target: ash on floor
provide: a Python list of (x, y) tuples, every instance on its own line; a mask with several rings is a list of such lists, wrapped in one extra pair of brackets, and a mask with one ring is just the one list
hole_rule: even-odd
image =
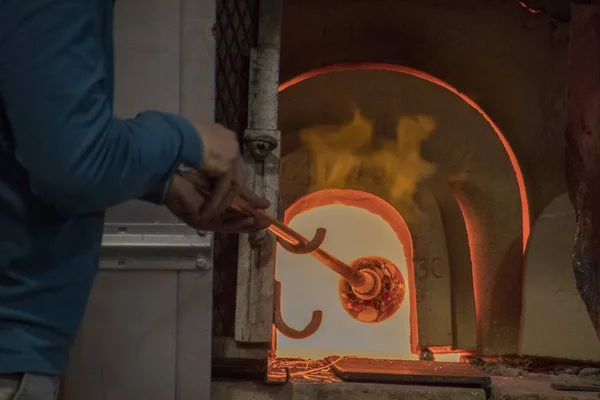
[(501, 357), (494, 361), (485, 361), (480, 358), (472, 358), (468, 362), (478, 367), (484, 372), (493, 376), (522, 377), (559, 376), (567, 376), (571, 377), (576, 376), (588, 378), (596, 378), (600, 379), (600, 365), (572, 365), (544, 360), (526, 359), (514, 357)]
[[(514, 357), (516, 358), (500, 358), (495, 361), (487, 361), (477, 358), (469, 360), (470, 363), (479, 367), (483, 372), (495, 377), (516, 378), (525, 380), (532, 384), (536, 382), (547, 382), (548, 389), (558, 393), (591, 392), (596, 392), (600, 393), (600, 367), (593, 365), (572, 365), (542, 360), (523, 359)], [(527, 386), (523, 381), (516, 386)]]

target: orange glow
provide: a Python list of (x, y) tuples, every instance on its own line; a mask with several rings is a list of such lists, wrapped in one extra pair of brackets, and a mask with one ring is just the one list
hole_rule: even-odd
[(277, 278), (282, 284), (282, 310), (287, 321), (292, 325), (303, 326), (307, 321), (302, 320), (315, 309), (321, 309), (324, 313), (322, 326), (314, 335), (306, 339), (294, 341), (277, 334), (277, 357), (300, 357), (308, 359), (317, 359), (333, 355), (343, 356), (348, 355), (375, 358), (417, 359), (415, 339), (417, 334), (416, 307), (416, 294), (414, 290), (414, 270), (412, 260), (412, 242), (407, 225), (395, 208), (380, 198), (368, 193), (352, 190), (329, 189), (312, 193), (300, 199), (286, 211), (284, 223), (306, 235), (318, 227), (325, 227), (328, 231), (323, 248), (340, 258), (343, 262), (350, 263), (357, 258), (376, 254), (395, 263), (407, 280), (406, 299), (396, 314), (387, 320), (376, 324), (367, 324), (356, 321), (345, 312), (338, 299), (338, 276), (307, 255), (291, 255), (284, 251), (277, 251), (276, 272)]
[(534, 9), (529, 6), (524, 2), (522, 1), (518, 1), (518, 2), (520, 6), (528, 11), (533, 14), (540, 14), (542, 11), (538, 9)]
[(461, 353), (445, 353), (443, 354), (435, 354), (435, 361), (438, 362), (459, 362), (461, 357)]
[[(513, 168), (520, 193), (520, 199), (522, 212), (523, 252), (524, 254), (530, 233), (530, 215), (526, 188), (523, 175), (516, 156), (507, 140), (498, 127), (479, 105), (467, 96), (445, 82), (433, 76), (421, 71), (406, 67), (397, 65), (380, 63), (345, 63), (319, 68), (300, 75), (288, 81), (281, 84), (279, 90), (283, 91), (294, 85), (304, 81), (327, 73), (334, 72), (352, 71), (361, 70), (374, 70), (395, 72), (407, 74), (423, 79), (440, 86), (448, 90), (458, 96), (482, 115), (495, 132), (504, 147)], [(466, 221), (468, 230), (468, 221)]]
[(482, 321), (479, 310), (482, 305), (485, 298), (484, 294), (479, 286), (480, 279), (479, 277), (480, 269), (476, 266), (475, 262), (478, 258), (476, 240), (475, 228), (472, 222), (476, 220), (477, 216), (470, 213), (471, 208), (465, 205), (467, 202), (462, 192), (456, 186), (453, 191), (454, 197), (458, 204), (464, 220), (469, 244), (470, 255), (472, 262), (473, 286), (475, 300), (476, 312), (477, 337), (478, 337), (477, 341), (479, 342), (479, 334)]

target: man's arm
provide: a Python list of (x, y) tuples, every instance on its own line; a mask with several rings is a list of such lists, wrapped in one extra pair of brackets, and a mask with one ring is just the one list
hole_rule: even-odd
[(95, 212), (129, 199), (140, 198), (159, 191), (166, 187), (175, 167), (181, 162), (199, 166), (202, 160), (202, 143), (194, 127), (178, 116), (156, 112), (145, 112), (130, 120), (116, 119), (112, 113), (104, 50), (105, 42), (101, 14), (103, 10), (99, 1), (61, 0), (0, 1), (0, 92), (12, 130), (16, 147), (16, 157), (29, 174), (31, 189), (41, 199), (62, 213), (68, 215)]

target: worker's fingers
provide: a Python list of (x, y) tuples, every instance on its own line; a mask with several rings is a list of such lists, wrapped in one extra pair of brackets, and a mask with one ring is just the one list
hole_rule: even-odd
[[(195, 187), (199, 195), (206, 199), (199, 209), (196, 217), (197, 225), (205, 225), (214, 226), (214, 230), (233, 232), (253, 232), (265, 229), (270, 225), (270, 220), (261, 217), (254, 210), (268, 208), (270, 204), (267, 200), (255, 194), (244, 185), (244, 176), (242, 160), (238, 159), (232, 168), (221, 178), (216, 181), (200, 171), (194, 170), (186, 171), (182, 176)], [(239, 195), (248, 205), (247, 213), (241, 213), (229, 209)], [(191, 222), (192, 216), (186, 218)]]
[(200, 213), (201, 217), (206, 220), (212, 219), (223, 213), (232, 204), (234, 199), (238, 195), (235, 191), (235, 186), (231, 183), (227, 186), (228, 177), (226, 176), (220, 181), (216, 182), (216, 189), (213, 179), (196, 170), (192, 170), (185, 173), (186, 179), (193, 183), (198, 193), (207, 199), (206, 203)]
[(197, 131), (203, 145), (203, 160), (200, 169), (208, 173), (212, 178), (221, 176), (231, 169), (232, 164), (240, 157), (240, 147), (236, 133), (219, 124), (211, 123), (211, 124), (196, 125)]
[(230, 210), (215, 219), (216, 220), (211, 221), (211, 225), (214, 225), (217, 230), (224, 232), (249, 232), (247, 233), (256, 232), (262, 230), (269, 226), (269, 222), (263, 219), (259, 219), (233, 210)]
[(193, 228), (200, 229), (204, 221), (201, 220), (198, 211), (204, 204), (204, 198), (197, 193), (193, 184), (180, 176), (176, 175), (173, 179), (166, 201), (166, 205), (171, 211), (176, 216), (182, 221)]
[(229, 189), (225, 194), (225, 196), (217, 205), (209, 215), (209, 217), (217, 217), (221, 215), (229, 209), (237, 196), (234, 185), (231, 185)]
[(252, 208), (259, 209), (266, 209), (270, 206), (270, 202), (265, 198), (256, 194), (251, 190), (245, 186), (239, 185), (237, 189), (238, 196), (246, 201)]
[(266, 198), (257, 195), (251, 190), (248, 187), (245, 180), (244, 167), (243, 160), (239, 158), (239, 161), (235, 167), (235, 172), (234, 179), (238, 196), (243, 199), (249, 204), (251, 208), (260, 209), (266, 209), (270, 206), (270, 202)]
[(266, 219), (262, 218), (258, 218), (255, 216), (252, 217), (252, 222), (251, 224), (249, 218), (244, 225), (245, 229), (245, 232), (255, 232), (267, 229), (270, 225), (270, 221)]
[(264, 218), (254, 218), (254, 223), (252, 226), (252, 232), (253, 232), (266, 229), (271, 225), (271, 223), (268, 219)]
[(184, 171), (179, 173), (179, 175), (194, 185), (195, 188), (201, 195), (206, 196), (211, 192), (211, 178), (207, 177), (204, 173), (202, 173), (198, 170), (190, 168)]
[(218, 179), (206, 203), (200, 211), (200, 217), (207, 220), (211, 220), (221, 212), (229, 207), (236, 195), (233, 183), (233, 171), (229, 170), (225, 175)]
[(250, 215), (231, 209), (226, 209), (236, 195), (234, 190), (230, 190), (224, 194), (225, 198), (213, 207), (214, 216), (207, 217), (200, 212), (205, 209), (205, 195), (200, 192), (207, 192), (202, 188), (206, 185), (202, 175), (192, 172), (174, 176), (167, 199), (167, 207), (181, 220), (195, 229), (202, 230), (209, 230), (223, 232), (245, 232), (250, 233), (259, 231), (268, 227), (270, 223), (267, 219)]
[(248, 217), (245, 216), (226, 221), (219, 222), (219, 228), (224, 232), (246, 232), (251, 229), (254, 224), (255, 219), (252, 217)]

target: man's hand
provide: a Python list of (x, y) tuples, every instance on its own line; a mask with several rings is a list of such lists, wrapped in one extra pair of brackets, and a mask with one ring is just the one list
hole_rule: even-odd
[(203, 164), (197, 167), (215, 177), (222, 176), (229, 172), (234, 164), (240, 157), (240, 150), (236, 134), (232, 131), (219, 124), (211, 123), (212, 124), (195, 125), (201, 139), (203, 147)]
[[(202, 211), (208, 203), (206, 193), (206, 179), (200, 172), (192, 170), (184, 173), (175, 175), (166, 201), (166, 205), (172, 213), (185, 223), (193, 228), (198, 230), (230, 233), (237, 232), (255, 232), (267, 228), (270, 223), (266, 220), (259, 220), (231, 209), (225, 209), (221, 211), (214, 217), (206, 218)], [(270, 203), (265, 199), (258, 197), (238, 182), (234, 185), (240, 185), (239, 190), (233, 193), (238, 193), (257, 209), (266, 209)]]
[(252, 232), (264, 229), (270, 224), (267, 220), (260, 220), (231, 209), (230, 208), (237, 195), (247, 201), (250, 206), (256, 209), (266, 209), (271, 204), (265, 199), (256, 195), (244, 185), (243, 163), (241, 158), (239, 144), (235, 133), (218, 124), (197, 125), (197, 130), (203, 145), (203, 160), (202, 164), (185, 172), (181, 172), (175, 175), (166, 203), (168, 208), (185, 223), (198, 230), (207, 230), (223, 232)]
[[(238, 140), (236, 134), (232, 131), (219, 124), (214, 123), (210, 124), (200, 125), (196, 127), (203, 144), (203, 162), (198, 168), (204, 180), (209, 177), (214, 183), (210, 189), (210, 195), (201, 210), (201, 217), (205, 220), (210, 220), (222, 214), (231, 204), (233, 200), (238, 193), (238, 189), (243, 188), (244, 179), (243, 168)], [(198, 176), (187, 175), (194, 180), (198, 183)]]

